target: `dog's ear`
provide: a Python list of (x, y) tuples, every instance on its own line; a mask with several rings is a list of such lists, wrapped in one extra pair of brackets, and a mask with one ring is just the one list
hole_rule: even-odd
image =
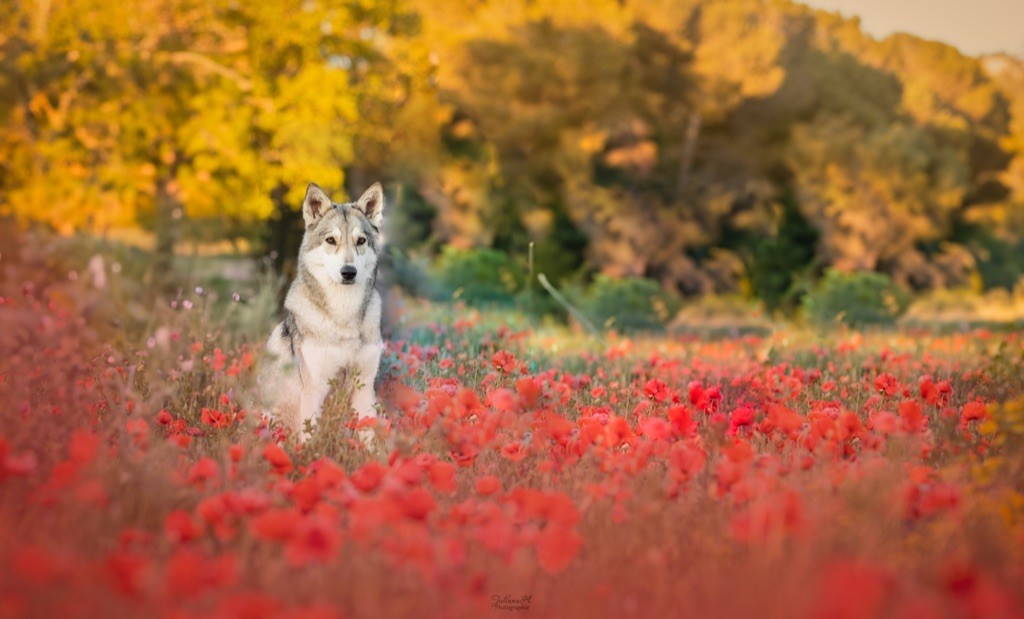
[(302, 213), (307, 228), (314, 224), (330, 209), (332, 204), (330, 199), (326, 193), (321, 187), (314, 183), (310, 183), (307, 188), (306, 194), (302, 206)]
[(384, 196), (381, 184), (378, 182), (372, 185), (354, 204), (357, 209), (361, 210), (373, 225), (379, 230), (383, 222), (384, 200)]

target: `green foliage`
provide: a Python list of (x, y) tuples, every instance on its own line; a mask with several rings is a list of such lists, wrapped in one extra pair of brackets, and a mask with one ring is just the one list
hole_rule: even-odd
[(582, 311), (599, 327), (603, 326), (621, 331), (656, 330), (663, 328), (679, 308), (679, 299), (668, 293), (655, 281), (643, 278), (615, 278), (599, 275), (588, 287), (581, 301)]
[(389, 245), (395, 245), (409, 251), (428, 246), (432, 240), (432, 234), (431, 223), (437, 215), (437, 208), (413, 188), (402, 186), (396, 197), (395, 204), (389, 205), (385, 227), (387, 241)]
[(396, 285), (409, 294), (424, 298), (440, 298), (437, 284), (430, 274), (430, 265), (428, 260), (412, 256), (395, 247), (390, 247), (386, 250), (384, 273), (388, 285)]
[(522, 288), (524, 276), (521, 270), (514, 265), (507, 253), (489, 249), (458, 249), (447, 245), (435, 265), (435, 275), (441, 296), (450, 298), (455, 297), (470, 303), (499, 304), (510, 303), (516, 293)]
[(794, 275), (810, 268), (814, 260), (814, 248), (819, 237), (814, 228), (801, 216), (792, 199), (788, 199), (783, 202), (781, 221), (776, 236), (763, 239), (755, 245), (749, 275), (754, 294), (763, 301), (769, 311), (794, 309), (799, 300), (798, 296), (802, 291), (796, 290)]
[(531, 286), (526, 287), (515, 296), (514, 303), (516, 309), (526, 315), (536, 318), (547, 318), (563, 324), (569, 319), (569, 312), (561, 305), (545, 290), (536, 281)]
[(1010, 242), (989, 234), (981, 233), (974, 236), (973, 243), (974, 252), (977, 258), (978, 268), (985, 289), (1000, 288), (1011, 290), (1019, 283), (1024, 275), (1024, 241)]
[(802, 300), (807, 317), (819, 325), (833, 325), (838, 322), (854, 327), (881, 325), (891, 325), (905, 311), (910, 297), (885, 274), (872, 272), (857, 272), (849, 273), (830, 269), (818, 283), (815, 289)]

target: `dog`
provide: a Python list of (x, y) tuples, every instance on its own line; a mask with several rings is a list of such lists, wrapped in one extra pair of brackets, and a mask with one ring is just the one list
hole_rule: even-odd
[[(285, 298), (283, 319), (272, 331), (266, 345), (269, 364), (260, 381), (265, 400), (284, 423), (304, 441), (306, 422), (315, 427), (333, 380), (343, 372), (352, 388), (351, 406), (359, 420), (376, 417), (376, 396), (374, 387), (383, 347), (381, 329), (382, 299), (375, 285), (384, 238), (382, 233), (384, 196), (381, 184), (375, 183), (354, 203), (334, 203), (319, 185), (309, 183), (302, 206), (305, 229), (298, 258), (297, 272)], [(364, 444), (371, 446), (373, 433), (365, 428), (358, 432)]]

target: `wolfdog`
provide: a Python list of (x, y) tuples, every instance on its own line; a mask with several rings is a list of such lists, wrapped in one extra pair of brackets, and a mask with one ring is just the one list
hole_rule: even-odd
[[(333, 381), (343, 371), (352, 390), (351, 405), (359, 420), (376, 416), (374, 384), (383, 347), (381, 331), (382, 299), (375, 287), (379, 257), (384, 241), (382, 233), (384, 197), (380, 183), (375, 183), (354, 203), (333, 203), (321, 187), (312, 182), (307, 188), (302, 207), (305, 229), (299, 254), (297, 272), (286, 296), (284, 319), (273, 329), (266, 346), (271, 360), (259, 379), (266, 403), (273, 407), (282, 421), (303, 440), (306, 421), (315, 426)], [(372, 431), (364, 429), (358, 433), (364, 444), (370, 445)]]

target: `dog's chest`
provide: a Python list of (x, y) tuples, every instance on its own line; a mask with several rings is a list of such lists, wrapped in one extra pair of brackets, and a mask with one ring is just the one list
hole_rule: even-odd
[(329, 344), (316, 341), (308, 341), (301, 343), (302, 358), (314, 380), (319, 381), (329, 380), (333, 378), (343, 369), (354, 365), (361, 345), (357, 339)]
[(312, 299), (302, 295), (295, 295), (286, 302), (286, 308), (293, 313), (309, 334), (332, 345), (341, 345), (350, 340), (359, 341), (365, 317), (362, 313), (364, 292), (361, 290)]

